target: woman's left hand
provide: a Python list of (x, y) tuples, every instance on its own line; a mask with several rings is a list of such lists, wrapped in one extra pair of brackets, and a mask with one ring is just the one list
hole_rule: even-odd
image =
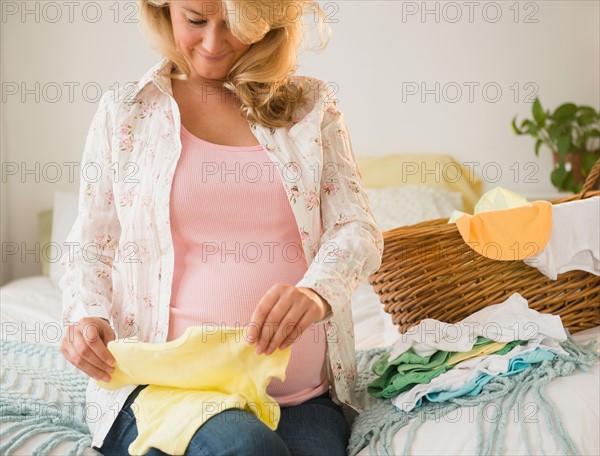
[(326, 300), (312, 289), (285, 284), (276, 284), (268, 290), (259, 302), (257, 307), (253, 313), (248, 328), (247, 337), (248, 343), (257, 343), (256, 354), (263, 353), (269, 355), (278, 347), (283, 350), (296, 340), (310, 326), (323, 318), (330, 311), (330, 307)]

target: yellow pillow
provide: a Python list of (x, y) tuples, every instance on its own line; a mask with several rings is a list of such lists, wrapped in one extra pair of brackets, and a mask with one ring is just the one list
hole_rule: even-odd
[(370, 188), (397, 187), (405, 185), (424, 185), (441, 188), (461, 193), (463, 202), (463, 211), (472, 213), (475, 205), (482, 193), (483, 184), (480, 178), (449, 155), (413, 154), (396, 154), (394, 155), (372, 156), (356, 156), (364, 185)]

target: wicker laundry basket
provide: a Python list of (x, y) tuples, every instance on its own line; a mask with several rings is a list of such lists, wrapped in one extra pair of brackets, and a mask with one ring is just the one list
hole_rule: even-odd
[[(455, 224), (448, 224), (446, 219), (439, 219), (408, 226), (400, 227), (384, 232), (384, 248), (381, 267), (367, 279), (378, 294), (386, 312), (390, 314), (400, 333), (404, 332), (427, 317), (454, 324), (486, 306), (502, 302), (510, 295), (517, 292), (527, 299), (530, 307), (538, 311), (560, 315), (564, 326), (573, 333), (585, 329), (600, 325), (600, 277), (584, 271), (573, 271), (560, 274), (557, 280), (550, 280), (535, 268), (528, 266), (523, 261), (496, 261), (480, 255), (471, 249), (463, 240)], [(600, 159), (588, 176), (581, 193), (553, 201), (557, 203), (600, 195)]]

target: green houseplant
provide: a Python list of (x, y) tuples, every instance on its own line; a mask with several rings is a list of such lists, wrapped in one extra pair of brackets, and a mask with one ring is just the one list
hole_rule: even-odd
[[(524, 119), (518, 128), (516, 116), (512, 119), (512, 128), (517, 135), (529, 135), (536, 139), (535, 146), (535, 154), (539, 157), (539, 150), (542, 144), (546, 145), (553, 153), (554, 169), (550, 175), (552, 184), (560, 190), (579, 192), (587, 175), (600, 155), (600, 148), (594, 138), (600, 137), (600, 115), (595, 109), (589, 106), (579, 106), (573, 103), (563, 103), (552, 112), (544, 110), (537, 96), (532, 106), (532, 119)], [(591, 143), (596, 143), (595, 147)]]

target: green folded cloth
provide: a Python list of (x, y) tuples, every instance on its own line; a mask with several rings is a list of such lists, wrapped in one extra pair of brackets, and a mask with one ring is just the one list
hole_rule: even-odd
[[(450, 352), (439, 350), (428, 356), (421, 356), (415, 353), (411, 348), (393, 360), (389, 361), (390, 352), (385, 353), (373, 364), (372, 371), (379, 376), (367, 386), (367, 392), (376, 398), (392, 398), (418, 384), (428, 383), (433, 379), (455, 366), (447, 364), (448, 360), (457, 352)], [(522, 340), (516, 340), (507, 343), (504, 347), (492, 353), (502, 355), (506, 354), (515, 346), (526, 342)], [(474, 343), (473, 348), (493, 343), (494, 341), (480, 336)]]
[(373, 372), (379, 375), (367, 388), (368, 393), (376, 397), (391, 398), (419, 383), (428, 383), (434, 378), (452, 367), (445, 363), (453, 353), (439, 350), (429, 356), (424, 357), (416, 354), (411, 348), (409, 350), (388, 363), (389, 352), (373, 365)]

